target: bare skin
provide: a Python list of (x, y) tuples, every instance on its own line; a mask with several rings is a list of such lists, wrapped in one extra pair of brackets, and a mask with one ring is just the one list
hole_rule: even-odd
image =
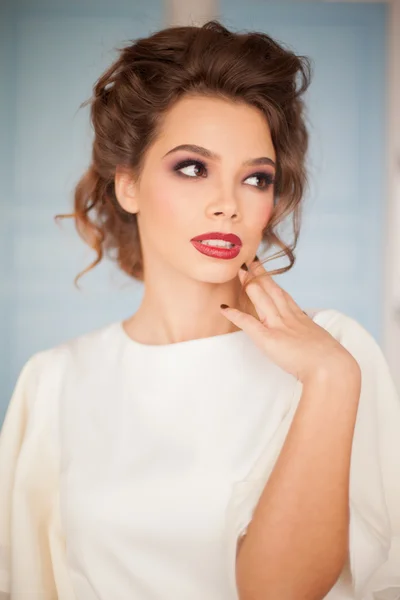
[[(322, 600), (336, 582), (347, 560), (349, 543), (349, 487), (351, 450), (361, 388), (361, 372), (358, 364), (349, 352), (331, 335), (307, 316), (284, 290), (272, 280), (259, 262), (250, 266), (250, 275), (260, 275), (248, 285), (247, 291), (255, 306), (258, 318), (232, 308), (222, 310), (225, 316), (242, 328), (267, 355), (286, 371), (294, 375), (303, 385), (298, 407), (278, 459), (261, 495), (247, 533), (238, 546), (236, 573), (240, 600), (263, 600), (268, 597), (283, 600)], [(239, 277), (243, 283), (249, 275), (240, 270)]]
[[(305, 314), (290, 295), (269, 276), (261, 265), (252, 263), (264, 229), (273, 212), (273, 184), (265, 187), (258, 173), (274, 174), (275, 153), (266, 119), (257, 109), (215, 98), (190, 97), (181, 99), (166, 115), (161, 135), (147, 153), (142, 176), (136, 180), (124, 168), (117, 169), (115, 181), (117, 198), (125, 209), (138, 215), (145, 270), (145, 293), (138, 311), (123, 324), (129, 336), (144, 344), (166, 344), (222, 334), (243, 329), (269, 358), (303, 383), (302, 395), (292, 424), (274, 469), (265, 487), (237, 556), (237, 584), (241, 600), (263, 600), (267, 598), (283, 600), (321, 600), (334, 584), (346, 560), (348, 549), (348, 493), (351, 448), (360, 392), (360, 369), (355, 360), (337, 340)], [(193, 247), (189, 239), (210, 230), (237, 234), (244, 241), (239, 255), (230, 261), (203, 256)], [(219, 156), (205, 159), (198, 152), (183, 150), (169, 152), (179, 144), (196, 144)], [(175, 172), (176, 162), (184, 159), (203, 160), (205, 167), (192, 165)], [(245, 278), (257, 276), (246, 289), (248, 301), (240, 305), (239, 297)], [(244, 166), (243, 162), (265, 156), (271, 164), (254, 167)], [(244, 262), (251, 268), (249, 274), (239, 268)], [(220, 309), (222, 302), (231, 308)]]
[[(242, 166), (243, 162), (253, 158), (266, 157), (275, 162), (276, 157), (268, 125), (262, 113), (253, 107), (214, 98), (190, 97), (180, 100), (166, 115), (161, 135), (147, 152), (140, 180), (136, 180), (122, 168), (117, 169), (115, 184), (117, 198), (124, 209), (137, 214), (145, 267), (145, 292), (140, 306), (134, 315), (123, 323), (127, 333), (137, 341), (150, 344), (166, 344), (232, 332), (239, 329), (222, 316), (219, 309), (221, 303), (238, 306), (241, 287), (237, 274), (242, 262), (252, 262), (260, 243), (263, 229), (268, 222), (273, 210), (273, 184), (266, 188), (264, 182), (253, 174), (261, 172), (274, 176), (275, 170), (272, 165)], [(189, 241), (193, 237), (210, 230), (238, 234), (244, 244), (239, 255), (233, 260), (212, 259), (199, 253)], [(170, 150), (181, 144), (196, 144), (219, 155), (220, 159), (205, 158), (196, 152), (182, 150), (165, 156)], [(184, 167), (178, 175), (172, 168), (183, 159), (202, 160), (206, 165), (206, 170), (195, 165)], [(255, 314), (250, 302), (246, 308), (251, 314)]]

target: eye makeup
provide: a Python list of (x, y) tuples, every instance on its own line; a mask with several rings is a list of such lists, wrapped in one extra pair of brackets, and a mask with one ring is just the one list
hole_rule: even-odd
[[(200, 177), (185, 174), (181, 173), (181, 169), (191, 166), (195, 166), (203, 172), (207, 172), (207, 167), (205, 163), (197, 159), (186, 159), (180, 161), (173, 166), (173, 171), (179, 176), (184, 177), (188, 179), (197, 179)], [(274, 174), (267, 171), (258, 171), (248, 175), (244, 180), (245, 181), (250, 178), (254, 178), (255, 177), (262, 181), (263, 185), (261, 187), (257, 186), (251, 186), (260, 191), (266, 191), (273, 185), (275, 181)], [(204, 174), (199, 176), (204, 178)]]
[(189, 166), (195, 166), (200, 168), (201, 169), (206, 170), (206, 166), (202, 161), (190, 159), (186, 159), (179, 162), (173, 167), (173, 169), (179, 176), (188, 177), (193, 179), (196, 177), (189, 176), (185, 174), (180, 172), (180, 170)]

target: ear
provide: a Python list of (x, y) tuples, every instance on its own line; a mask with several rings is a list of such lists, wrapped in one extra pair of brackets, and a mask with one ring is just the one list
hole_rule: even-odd
[(138, 212), (139, 210), (137, 194), (137, 188), (132, 171), (129, 168), (119, 165), (116, 168), (114, 183), (116, 197), (119, 203), (124, 210), (133, 214)]

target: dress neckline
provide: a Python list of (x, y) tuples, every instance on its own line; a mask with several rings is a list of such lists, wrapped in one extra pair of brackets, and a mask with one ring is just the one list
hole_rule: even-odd
[(140, 342), (131, 337), (124, 328), (124, 320), (120, 320), (115, 323), (118, 332), (125, 345), (145, 351), (163, 351), (169, 349), (179, 349), (183, 348), (188, 350), (197, 347), (202, 348), (212, 343), (212, 345), (218, 344), (222, 344), (226, 342), (235, 342), (236, 340), (240, 340), (247, 335), (243, 330), (239, 330), (232, 332), (199, 338), (164, 344), (148, 344)]
[[(114, 327), (122, 342), (126, 348), (140, 350), (143, 352), (161, 353), (170, 350), (203, 350), (218, 348), (218, 346), (229, 348), (238, 344), (240, 348), (246, 340), (252, 341), (248, 334), (240, 329), (236, 331), (199, 338), (164, 344), (146, 344), (132, 338), (127, 332), (124, 327), (124, 320), (120, 320), (114, 323)], [(307, 312), (311, 319), (317, 322), (321, 314), (333, 311), (326, 309), (309, 309)]]

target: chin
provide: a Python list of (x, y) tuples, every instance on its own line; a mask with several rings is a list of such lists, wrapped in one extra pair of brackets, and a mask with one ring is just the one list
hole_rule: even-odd
[(233, 280), (237, 276), (240, 265), (244, 263), (243, 259), (239, 262), (236, 260), (228, 261), (220, 260), (218, 265), (217, 261), (212, 265), (208, 265), (201, 268), (195, 268), (191, 269), (190, 275), (192, 278), (205, 283), (223, 284)]

